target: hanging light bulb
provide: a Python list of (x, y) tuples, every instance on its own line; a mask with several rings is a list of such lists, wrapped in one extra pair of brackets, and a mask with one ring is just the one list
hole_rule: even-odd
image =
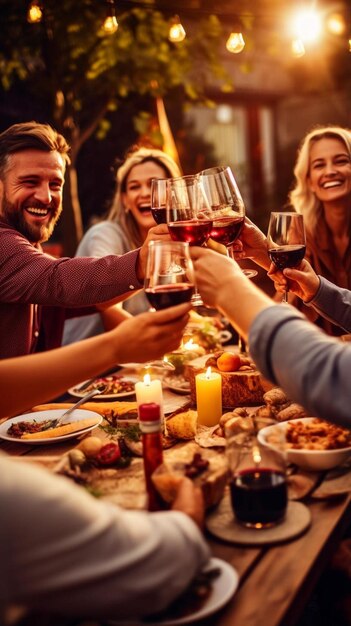
[(338, 13), (333, 13), (328, 17), (327, 22), (327, 27), (330, 32), (335, 35), (340, 35), (344, 33), (346, 29), (346, 26), (344, 18), (342, 14)]
[(27, 16), (27, 21), (30, 23), (37, 23), (41, 22), (43, 16), (43, 12), (42, 9), (37, 0), (33, 0), (30, 4), (28, 9)]
[(180, 21), (179, 15), (175, 15), (172, 19), (169, 32), (168, 38), (171, 42), (178, 43), (184, 40), (186, 36), (186, 32)]
[(349, 52), (351, 52), (351, 37), (348, 41), (349, 48)]
[(107, 15), (105, 20), (102, 26), (103, 31), (108, 35), (112, 35), (116, 32), (118, 28), (118, 24), (115, 12), (114, 0), (107, 0)]
[(226, 43), (226, 47), (229, 52), (237, 54), (241, 52), (244, 49), (245, 45), (245, 41), (241, 32), (231, 32)]
[(301, 57), (305, 55), (305, 49), (303, 41), (300, 39), (294, 39), (291, 44), (292, 54), (297, 58)]

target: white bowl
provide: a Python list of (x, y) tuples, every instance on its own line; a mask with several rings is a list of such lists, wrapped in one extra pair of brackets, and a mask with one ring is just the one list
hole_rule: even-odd
[[(306, 470), (313, 471), (319, 471), (331, 469), (344, 463), (347, 459), (351, 457), (351, 447), (343, 448), (329, 450), (296, 449), (290, 448), (286, 450), (287, 461), (296, 465)], [(277, 428), (284, 435), (288, 424), (299, 421), (307, 423), (313, 421), (313, 416), (296, 420), (292, 420), (279, 423), (261, 429), (258, 434), (258, 439), (262, 444), (272, 448), (277, 447), (272, 443), (266, 440)]]

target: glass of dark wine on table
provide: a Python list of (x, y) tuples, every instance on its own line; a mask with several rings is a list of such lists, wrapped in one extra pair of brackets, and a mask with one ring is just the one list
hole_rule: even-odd
[[(240, 192), (233, 173), (230, 167), (226, 166), (219, 166), (206, 169), (200, 172), (198, 176), (200, 186), (207, 200), (213, 220), (212, 229), (210, 234), (210, 238), (226, 247), (228, 256), (234, 259), (233, 245), (239, 237), (243, 227), (245, 218), (245, 205)], [(257, 270), (243, 269), (244, 274), (251, 278), (257, 275)]]
[[(191, 246), (201, 246), (206, 243), (210, 235), (213, 223), (211, 213), (208, 207), (207, 200), (199, 183), (197, 175), (190, 175), (177, 178), (168, 179), (167, 184), (167, 223), (170, 235), (173, 241), (178, 242), (184, 242)], [(195, 286), (192, 300), (193, 306), (202, 306), (203, 302)]]
[(193, 266), (189, 251), (189, 245), (184, 242), (178, 242), (157, 240), (159, 241), (150, 241), (148, 248), (148, 254), (145, 277), (145, 293), (153, 309), (160, 310), (186, 302), (191, 300), (194, 290), (195, 283)]
[[(303, 217), (302, 215), (294, 212), (271, 212), (267, 237), (268, 251), (269, 257), (278, 270), (282, 271), (286, 268), (293, 268), (298, 266), (305, 256), (306, 248), (306, 241)], [(286, 303), (288, 290), (285, 290), (282, 301)]]

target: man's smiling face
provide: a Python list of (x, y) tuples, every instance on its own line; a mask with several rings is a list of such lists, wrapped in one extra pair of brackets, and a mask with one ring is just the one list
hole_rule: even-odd
[(1, 198), (0, 215), (7, 223), (15, 228), (33, 243), (40, 243), (48, 240), (52, 233), (62, 211), (62, 196), (65, 168), (65, 162), (61, 154), (55, 151), (49, 152), (31, 149), (18, 152), (9, 156), (8, 163), (2, 180), (0, 184)]

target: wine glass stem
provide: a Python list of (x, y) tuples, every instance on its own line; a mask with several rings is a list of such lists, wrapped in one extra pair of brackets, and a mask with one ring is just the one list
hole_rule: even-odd
[(288, 303), (288, 290), (285, 290), (283, 294), (282, 303)]

